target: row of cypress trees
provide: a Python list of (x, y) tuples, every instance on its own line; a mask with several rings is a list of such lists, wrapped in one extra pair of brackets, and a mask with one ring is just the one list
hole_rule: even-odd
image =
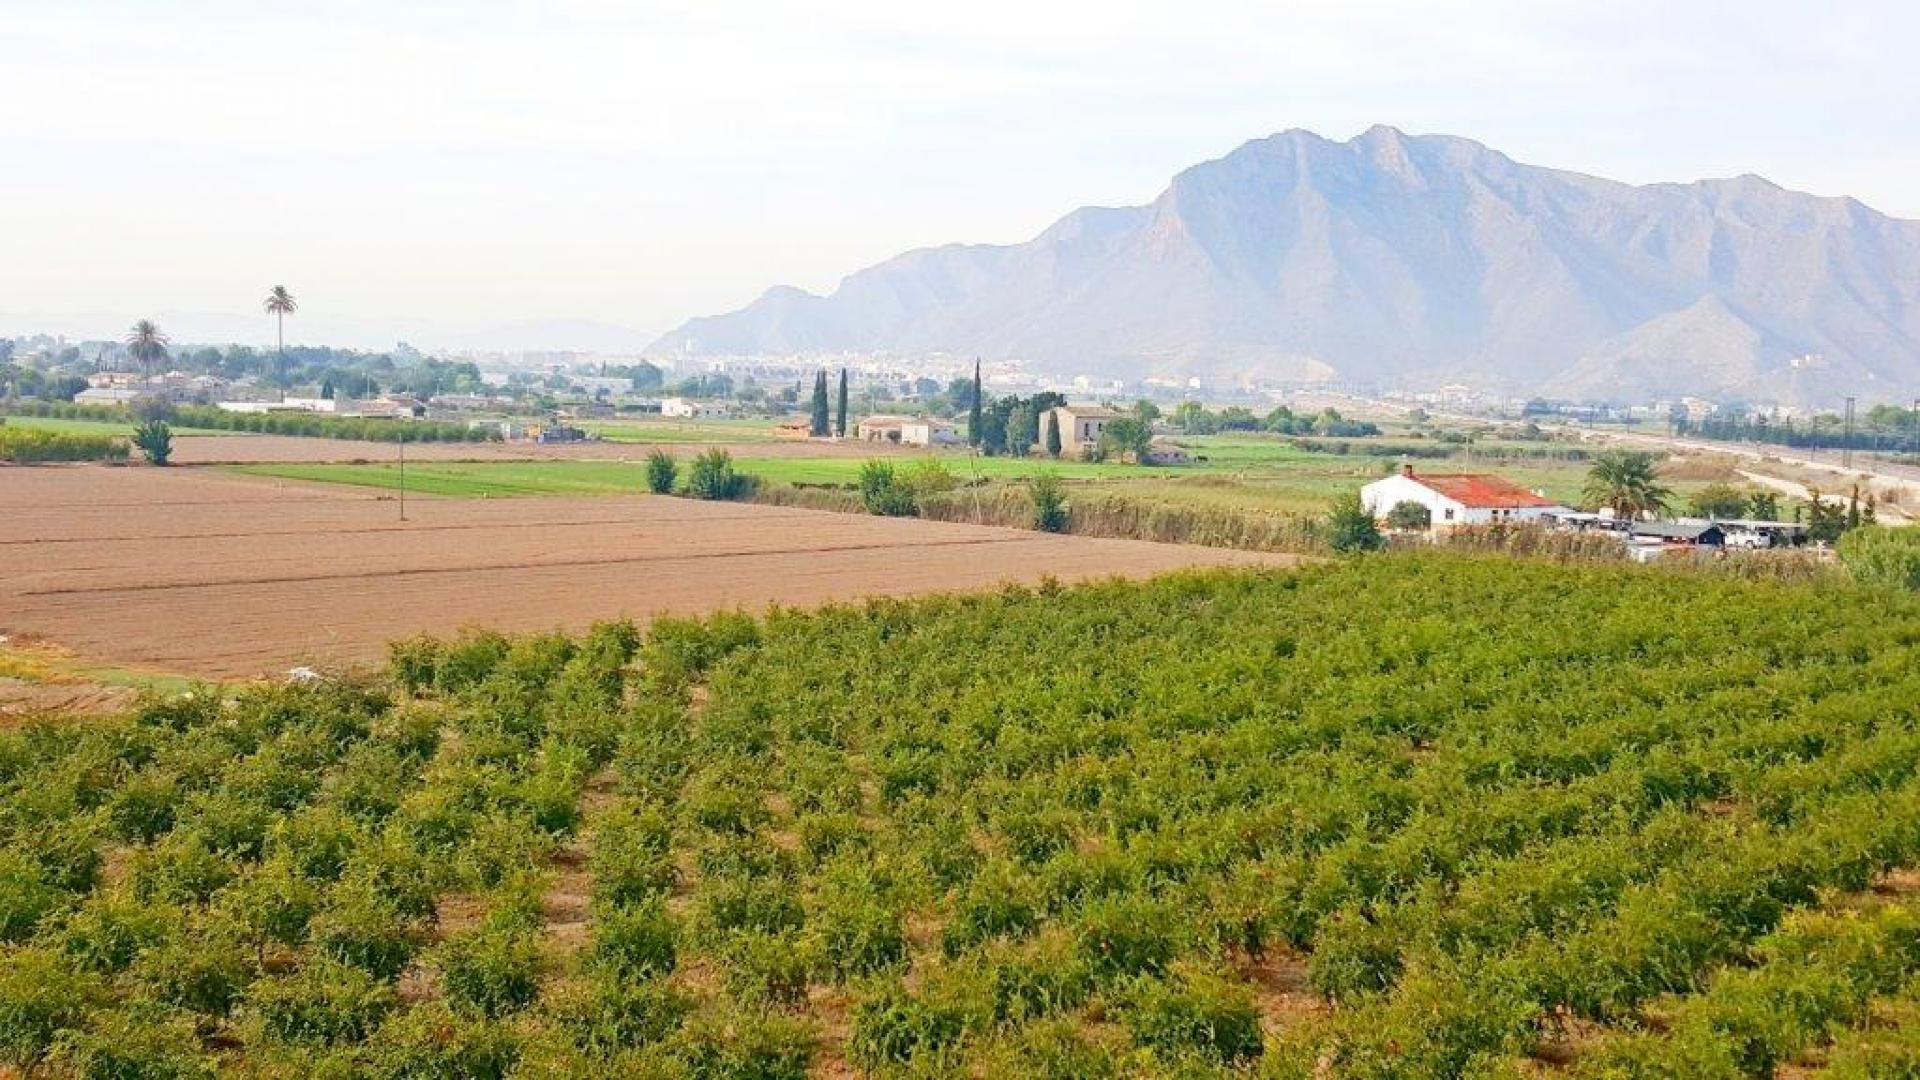
[(812, 415), (810, 433), (813, 437), (824, 437), (830, 434), (844, 438), (847, 431), (848, 391), (848, 373), (844, 367), (839, 372), (837, 417), (830, 416), (827, 377), (826, 370), (817, 370), (812, 402)]

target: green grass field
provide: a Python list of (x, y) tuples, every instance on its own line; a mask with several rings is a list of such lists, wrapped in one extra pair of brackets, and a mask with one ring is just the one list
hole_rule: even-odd
[[(1198, 460), (1190, 466), (1149, 468), (1113, 463), (977, 457), (955, 452), (884, 456), (903, 469), (926, 457), (939, 461), (959, 480), (1015, 481), (1049, 470), (1074, 483), (1098, 487), (1102, 493), (1193, 508), (1287, 514), (1320, 514), (1334, 496), (1355, 490), (1398, 466), (1394, 459), (1360, 454), (1330, 454), (1305, 451), (1273, 437), (1235, 434), (1182, 439)], [(644, 457), (637, 449), (633, 461), (450, 462), (410, 464), (405, 475), (410, 493), (461, 498), (572, 495), (634, 494), (645, 490)], [(1587, 463), (1538, 460), (1511, 462), (1456, 458), (1419, 461), (1416, 467), (1432, 473), (1491, 472), (1572, 506), (1579, 500), (1587, 469)], [(736, 469), (769, 485), (853, 485), (866, 459), (858, 457), (757, 457), (735, 456)], [(248, 474), (386, 489), (399, 488), (399, 468), (389, 462), (362, 464), (267, 464), (236, 467)], [(1679, 504), (1710, 480), (1690, 476), (1668, 480)], [(682, 476), (689, 460), (682, 454)]]
[(777, 440), (772, 431), (774, 422), (766, 419), (736, 420), (684, 420), (654, 418), (582, 422), (580, 428), (611, 442), (646, 444), (700, 443), (769, 443)]

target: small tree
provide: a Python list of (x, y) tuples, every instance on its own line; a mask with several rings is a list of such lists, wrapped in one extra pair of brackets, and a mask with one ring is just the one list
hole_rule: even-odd
[(1046, 428), (1045, 437), (1045, 450), (1049, 458), (1058, 459), (1062, 451), (1062, 441), (1059, 422), (1057, 415), (1049, 414), (1043, 422)]
[(1611, 509), (1617, 519), (1632, 521), (1651, 517), (1665, 511), (1673, 493), (1660, 483), (1654, 455), (1644, 452), (1615, 450), (1606, 452), (1595, 458), (1590, 468), (1583, 495), (1587, 503), (1595, 509)]
[(814, 437), (827, 437), (831, 432), (826, 374), (823, 368), (816, 372), (816, 378), (813, 392), (810, 434)]
[(656, 494), (669, 494), (673, 491), (677, 478), (677, 463), (673, 455), (663, 450), (655, 449), (649, 453), (647, 461), (647, 483), (649, 491)]
[(1390, 510), (1386, 518), (1389, 527), (1401, 531), (1425, 531), (1431, 527), (1431, 509), (1424, 504), (1410, 500), (1404, 500), (1395, 504)]
[(1747, 494), (1739, 489), (1725, 483), (1715, 483), (1699, 490), (1689, 498), (1688, 505), (1690, 513), (1697, 517), (1713, 519), (1735, 519), (1745, 513), (1749, 502)]
[(1334, 499), (1328, 521), (1329, 544), (1336, 552), (1347, 553), (1379, 550), (1385, 543), (1372, 514), (1364, 507), (1358, 493), (1351, 492)]
[(171, 431), (167, 423), (161, 420), (149, 420), (136, 426), (133, 433), (132, 441), (145, 455), (154, 466), (166, 466), (169, 462), (171, 451)]
[(983, 415), (983, 388), (980, 362), (976, 359), (969, 416), (969, 444), (978, 447), (982, 445)]
[(1750, 517), (1757, 520), (1777, 520), (1780, 512), (1778, 495), (1774, 492), (1757, 490), (1749, 493), (1748, 497), (1747, 512)]
[(871, 460), (863, 464), (859, 477), (859, 488), (864, 506), (869, 513), (882, 516), (914, 516), (917, 512), (917, 501), (912, 486), (899, 477), (891, 463)]
[(714, 448), (696, 457), (690, 469), (688, 483), (688, 493), (696, 498), (710, 500), (728, 500), (738, 498), (745, 494), (751, 483), (749, 478), (734, 471), (731, 456), (726, 450)]
[(1136, 417), (1121, 417), (1110, 421), (1103, 427), (1100, 438), (1102, 449), (1110, 456), (1124, 460), (1130, 456), (1135, 463), (1144, 464), (1152, 438), (1151, 428), (1148, 423)]
[(838, 397), (837, 403), (838, 407), (835, 425), (835, 436), (844, 439), (847, 433), (847, 420), (849, 393), (848, 386), (848, 371), (843, 367), (839, 374)]
[(1040, 531), (1059, 533), (1067, 531), (1069, 512), (1064, 486), (1059, 476), (1051, 471), (1043, 471), (1032, 476), (1028, 482), (1029, 494), (1033, 504), (1033, 527)]

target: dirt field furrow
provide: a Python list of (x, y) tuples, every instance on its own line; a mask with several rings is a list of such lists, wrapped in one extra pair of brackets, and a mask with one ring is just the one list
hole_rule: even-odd
[(582, 628), (594, 620), (817, 604), (1025, 582), (1149, 574), (1187, 566), (1285, 563), (1285, 557), (1137, 542), (1053, 536), (1015, 530), (648, 496), (498, 500), (410, 500), (405, 523), (390, 500), (368, 493), (189, 469), (58, 467), (0, 469), (0, 634), (44, 639), (98, 662), (213, 678), (269, 674), (300, 664), (345, 666), (378, 664), (393, 638), (483, 625), (509, 631)]

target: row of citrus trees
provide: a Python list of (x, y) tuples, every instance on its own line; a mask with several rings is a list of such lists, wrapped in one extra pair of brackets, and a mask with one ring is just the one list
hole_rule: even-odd
[[(1754, 1076), (1832, 1041), (1840, 1060), (1912, 1062), (1912, 1045), (1860, 1025), (1904, 999), (1920, 964), (1920, 921), (1875, 882), (1920, 856), (1920, 636), (1915, 602), (1896, 595), (1431, 555), (1372, 559), (1296, 572), (1218, 574), (653, 625), (511, 641), (485, 634), (397, 645), (388, 679), (154, 701), (113, 724), (34, 726), (0, 739), (0, 1053), (7, 1062), (103, 1075), (281, 1074), (788, 1076), (847, 1068), (876, 1075), (1515, 1076), (1549, 1056), (1591, 1076)], [(584, 894), (585, 929), (565, 912)]]

